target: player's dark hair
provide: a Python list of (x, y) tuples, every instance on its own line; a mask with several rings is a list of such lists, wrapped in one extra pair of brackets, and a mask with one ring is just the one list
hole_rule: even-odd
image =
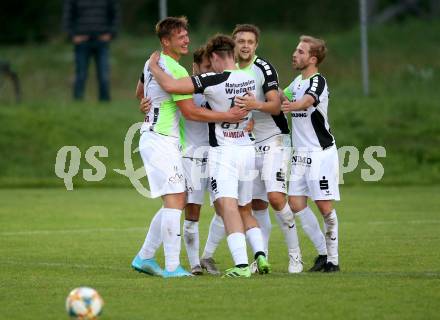
[(232, 33), (232, 38), (235, 40), (237, 33), (242, 32), (249, 32), (254, 33), (256, 40), (257, 44), (259, 42), (260, 32), (259, 28), (257, 26), (250, 24), (237, 24), (235, 28)]
[(317, 65), (319, 65), (325, 58), (327, 53), (327, 49), (325, 41), (311, 36), (305, 35), (300, 36), (300, 41), (303, 42), (308, 43), (310, 46), (309, 52), (310, 56), (313, 56), (317, 58)]
[(206, 45), (206, 54), (209, 58), (214, 53), (215, 53), (223, 58), (227, 56), (234, 56), (234, 51), (235, 43), (231, 37), (225, 35), (219, 34), (216, 35), (209, 39)]
[(206, 53), (206, 48), (203, 46), (199, 48), (193, 53), (193, 62), (199, 65), (201, 64)]
[(169, 38), (172, 34), (174, 31), (178, 31), (182, 29), (187, 30), (188, 30), (188, 21), (186, 17), (184, 16), (180, 16), (182, 17), (168, 17), (160, 21), (156, 24), (155, 29), (156, 33), (160, 40), (164, 38)]

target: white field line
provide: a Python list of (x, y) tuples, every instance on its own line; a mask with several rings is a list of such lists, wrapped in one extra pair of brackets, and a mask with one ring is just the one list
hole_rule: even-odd
[(86, 229), (66, 229), (44, 230), (32, 230), (24, 231), (4, 232), (0, 232), (0, 236), (18, 236), (39, 235), (63, 234), (89, 233), (96, 232), (123, 232), (142, 231), (146, 231), (147, 229), (145, 226), (144, 228), (138, 227), (132, 227), (128, 228), (100, 228)]

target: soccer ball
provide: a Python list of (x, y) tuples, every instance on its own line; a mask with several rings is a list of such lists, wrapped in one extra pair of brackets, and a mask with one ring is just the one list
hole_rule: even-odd
[(103, 300), (96, 290), (92, 288), (86, 287), (80, 287), (72, 290), (69, 294), (66, 300), (66, 310), (70, 317), (77, 319), (86, 320), (91, 320), (96, 319), (101, 314), (103, 305), (104, 304)]

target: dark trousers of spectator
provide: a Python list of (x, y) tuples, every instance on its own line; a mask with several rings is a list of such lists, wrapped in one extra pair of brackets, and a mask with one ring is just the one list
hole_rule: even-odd
[(75, 45), (75, 79), (73, 96), (75, 100), (79, 100), (83, 99), (88, 72), (90, 58), (93, 57), (95, 61), (99, 88), (99, 101), (110, 101), (110, 77), (109, 54), (109, 42), (105, 42), (93, 39), (95, 40), (89, 40)]

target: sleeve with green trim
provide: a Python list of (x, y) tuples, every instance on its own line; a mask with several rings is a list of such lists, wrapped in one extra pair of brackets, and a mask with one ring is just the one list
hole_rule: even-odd
[(291, 90), (291, 85), (290, 85), (283, 90), (285, 91), (283, 91), (288, 100), (291, 101), (293, 100), (293, 94)]

